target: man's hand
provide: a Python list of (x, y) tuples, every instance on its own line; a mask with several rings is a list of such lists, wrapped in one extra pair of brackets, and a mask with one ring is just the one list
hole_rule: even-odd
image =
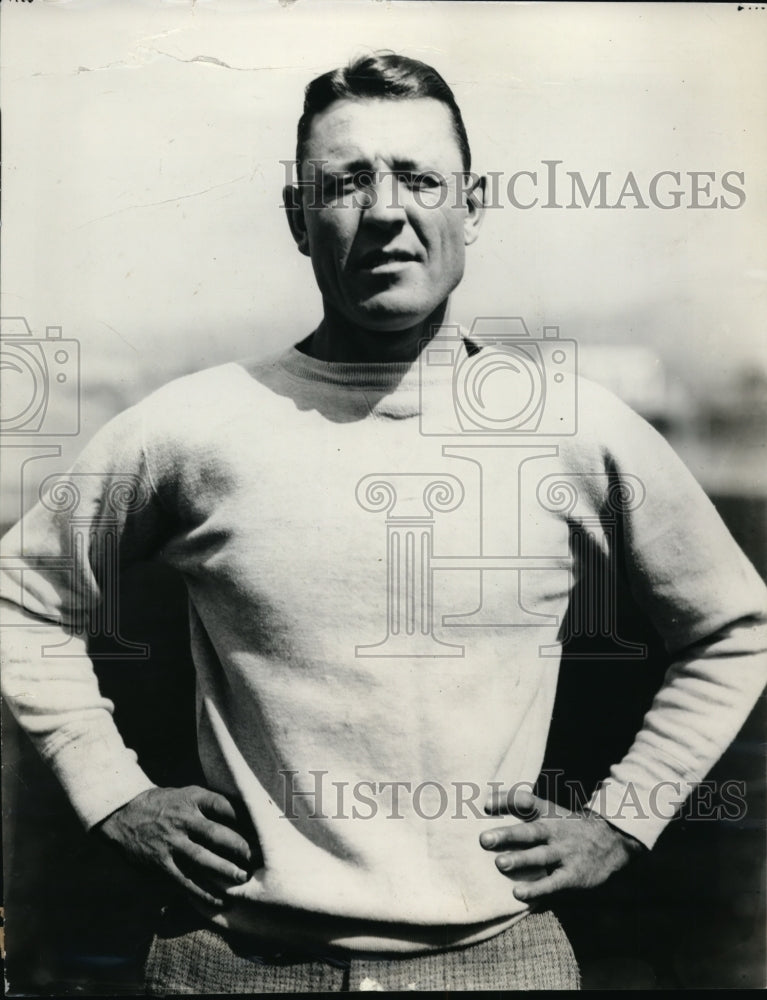
[(518, 791), (510, 802), (501, 796), (495, 798), (488, 811), (494, 814), (511, 814), (523, 819), (524, 823), (496, 827), (480, 834), (480, 843), (483, 848), (497, 852), (496, 865), (502, 873), (516, 879), (532, 879), (514, 887), (514, 896), (523, 901), (531, 901), (564, 889), (585, 888), (599, 885), (628, 862), (633, 855), (644, 850), (640, 842), (616, 829), (597, 813), (571, 812), (549, 801), (541, 799), (526, 791)]
[(221, 907), (225, 890), (248, 881), (251, 858), (251, 850), (246, 840), (236, 831), (237, 817), (231, 802), (222, 795), (197, 786), (182, 788), (154, 788), (140, 794), (105, 819), (97, 828), (107, 839), (121, 848), (135, 861), (161, 869), (189, 893), (212, 906)]

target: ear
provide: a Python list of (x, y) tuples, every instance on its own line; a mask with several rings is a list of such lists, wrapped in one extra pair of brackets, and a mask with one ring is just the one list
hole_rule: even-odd
[(285, 186), (283, 190), (283, 203), (285, 208), (290, 229), (299, 251), (306, 256), (310, 255), (308, 238), (300, 185), (294, 184)]
[(464, 240), (466, 246), (470, 245), (477, 239), (482, 222), (484, 218), (485, 208), (486, 177), (482, 176), (470, 175), (471, 182), (466, 188), (466, 206), (467, 212), (464, 222)]

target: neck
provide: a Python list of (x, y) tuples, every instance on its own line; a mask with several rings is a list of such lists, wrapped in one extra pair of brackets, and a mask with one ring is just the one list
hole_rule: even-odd
[(298, 346), (301, 351), (319, 360), (345, 363), (412, 362), (417, 359), (426, 341), (430, 340), (447, 320), (447, 300), (421, 322), (401, 330), (387, 331), (371, 330), (355, 325), (339, 314), (326, 306), (323, 320), (317, 330)]

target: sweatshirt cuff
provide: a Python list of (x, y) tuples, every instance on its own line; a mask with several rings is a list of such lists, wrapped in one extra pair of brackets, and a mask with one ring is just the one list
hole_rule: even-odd
[(679, 779), (671, 779), (659, 781), (647, 787), (630, 781), (624, 783), (609, 777), (600, 784), (585, 808), (600, 815), (614, 827), (636, 839), (649, 849), (653, 847), (660, 835), (676, 814), (692, 790), (693, 784)]
[(148, 777), (137, 763), (136, 754), (105, 734), (82, 743), (72, 742), (58, 749), (56, 755), (49, 762), (78, 816), (87, 830), (91, 828), (141, 793), (157, 786)]

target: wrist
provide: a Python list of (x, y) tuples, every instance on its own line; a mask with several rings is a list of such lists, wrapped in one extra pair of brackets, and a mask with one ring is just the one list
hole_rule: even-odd
[(595, 819), (608, 828), (618, 842), (622, 844), (630, 856), (646, 853), (648, 849), (642, 842), (621, 828), (613, 824), (599, 812), (587, 806), (584, 809), (584, 813), (588, 816)]

